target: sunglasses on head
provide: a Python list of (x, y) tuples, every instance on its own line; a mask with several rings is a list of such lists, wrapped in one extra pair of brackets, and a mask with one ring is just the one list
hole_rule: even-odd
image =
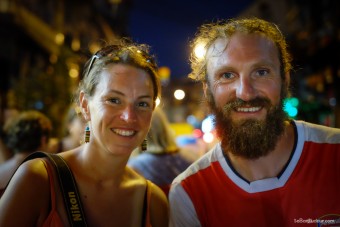
[(104, 57), (117, 57), (118, 60), (119, 58), (119, 54), (122, 50), (127, 49), (132, 52), (134, 52), (134, 51), (142, 55), (142, 56), (149, 65), (150, 63), (152, 68), (156, 68), (156, 66), (154, 60), (148, 53), (143, 50), (138, 49), (134, 50), (130, 47), (127, 47), (121, 48), (121, 46), (117, 45), (109, 45), (98, 51), (92, 56), (90, 61), (89, 63), (88, 70), (85, 76), (85, 77), (88, 76), (91, 70), (96, 59), (98, 59)]

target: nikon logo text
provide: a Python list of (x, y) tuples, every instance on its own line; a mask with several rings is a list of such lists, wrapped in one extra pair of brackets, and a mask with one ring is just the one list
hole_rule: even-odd
[(81, 221), (82, 219), (78, 204), (78, 201), (77, 200), (74, 192), (68, 192), (69, 199), (71, 206), (72, 219), (75, 221)]

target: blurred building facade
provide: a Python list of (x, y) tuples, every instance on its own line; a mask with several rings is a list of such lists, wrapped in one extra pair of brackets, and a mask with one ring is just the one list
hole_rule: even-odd
[(52, 120), (55, 126), (61, 125), (61, 117), (72, 101), (72, 94), (79, 81), (83, 64), (105, 41), (112, 42), (120, 36), (126, 36), (127, 18), (130, 5), (130, 0), (118, 1), (94, 0), (74, 0), (70, 1), (62, 0), (0, 0), (0, 29), (1, 33), (0, 60), (1, 71), (0, 84), (0, 122), (3, 123), (5, 109), (37, 109), (47, 114)]
[[(9, 108), (23, 109), (37, 109), (49, 116), (56, 127), (61, 124), (61, 113), (65, 112), (70, 104), (73, 91), (81, 77), (81, 71), (85, 60), (101, 46), (104, 41), (114, 41), (117, 37), (128, 36), (128, 17), (134, 0), (74, 0), (70, 1), (62, 0), (0, 0), (0, 65), (2, 75), (0, 77), (0, 122), (3, 123), (5, 110)], [(339, 27), (340, 17), (340, 1), (334, 0), (280, 0), (276, 1), (264, 0), (255, 0), (251, 6), (238, 16), (242, 17), (255, 16), (273, 21), (280, 26), (288, 39), (290, 49), (293, 54), (295, 71), (292, 76), (293, 84), (292, 88), (294, 96), (300, 101), (298, 107), (299, 113), (295, 118), (340, 128), (340, 55), (340, 31)], [(202, 86), (184, 77), (177, 79), (168, 79), (163, 85), (163, 97), (161, 103), (171, 122), (185, 122), (188, 116), (195, 116), (199, 121), (204, 119), (207, 113), (202, 105)], [(181, 100), (174, 99), (173, 92), (177, 89), (182, 89), (187, 95)]]

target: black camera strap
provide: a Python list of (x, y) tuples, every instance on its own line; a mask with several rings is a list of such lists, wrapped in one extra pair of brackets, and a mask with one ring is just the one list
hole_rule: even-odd
[(62, 157), (56, 154), (47, 153), (43, 152), (35, 152), (27, 157), (24, 161), (30, 160), (30, 159), (46, 157), (49, 159), (55, 168), (57, 173), (60, 186), (63, 196), (64, 202), (67, 212), (70, 225), (76, 227), (82, 227), (87, 226), (84, 213), (79, 195), (78, 189), (72, 173), (69, 167), (65, 161)]

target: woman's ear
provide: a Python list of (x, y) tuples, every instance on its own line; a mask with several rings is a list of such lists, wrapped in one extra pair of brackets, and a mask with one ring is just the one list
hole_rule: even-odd
[(203, 84), (203, 90), (205, 98), (207, 98), (207, 94), (208, 84), (205, 82), (203, 82), (202, 86)]
[(84, 92), (82, 90), (79, 95), (79, 100), (81, 111), (83, 116), (86, 121), (90, 121), (91, 119), (90, 111), (89, 106), (88, 100)]

